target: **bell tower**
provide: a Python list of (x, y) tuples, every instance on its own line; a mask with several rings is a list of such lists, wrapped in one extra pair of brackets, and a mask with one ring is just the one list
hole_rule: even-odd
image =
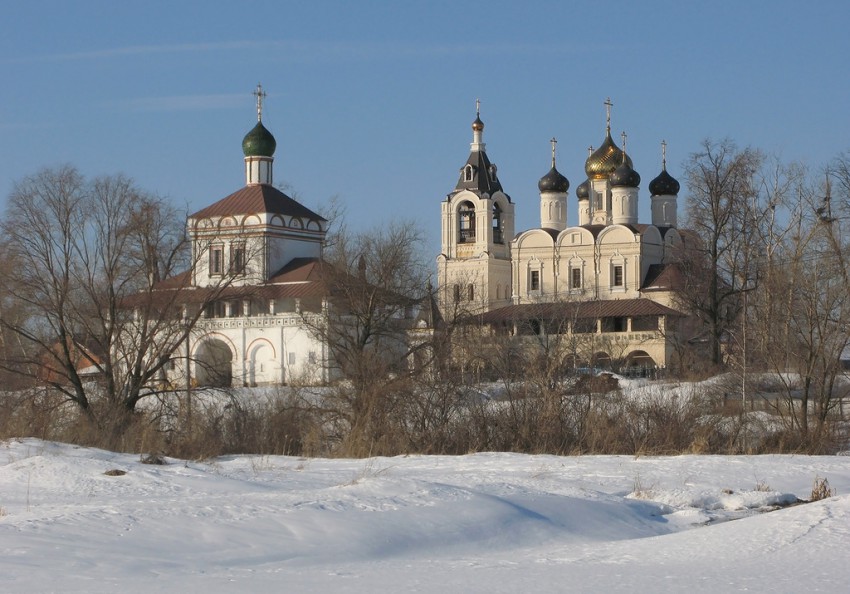
[(511, 271), (511, 259), (510, 242), (514, 235), (514, 204), (503, 190), (495, 164), (488, 159), (483, 140), (484, 124), (480, 117), (480, 102), (476, 100), (476, 117), (472, 124), (473, 137), (469, 156), (460, 173), (455, 189), (447, 195), (441, 206), (442, 236), (441, 254), (437, 257), (438, 269), (438, 299), (444, 315), (450, 318), (465, 313), (478, 313), (510, 303)]

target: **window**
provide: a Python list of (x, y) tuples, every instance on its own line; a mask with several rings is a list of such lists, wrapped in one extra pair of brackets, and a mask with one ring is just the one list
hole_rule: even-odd
[(459, 217), (459, 243), (471, 242), (475, 242), (475, 213), (474, 206), (471, 202), (467, 201), (460, 204)]
[(294, 365), (296, 361), (296, 353), (294, 352), (289, 352), (288, 355), (288, 364), (290, 365)]
[(614, 265), (612, 271), (612, 286), (617, 287), (624, 287), (623, 265)]
[(468, 301), (472, 302), (475, 298), (475, 294), (474, 285), (469, 283), (468, 288)]
[(632, 319), (632, 331), (638, 332), (645, 331), (655, 331), (659, 329), (659, 316), (640, 316)]
[(213, 246), (210, 248), (209, 261), (209, 271), (211, 275), (221, 275), (223, 272), (223, 246)]
[(220, 318), (225, 317), (226, 311), (226, 306), (224, 302), (220, 301), (216, 301), (205, 304), (205, 318)]
[(309, 352), (308, 353), (308, 363), (312, 365), (316, 364), (317, 359), (315, 351), (311, 351)]
[(572, 329), (573, 333), (580, 334), (595, 333), (597, 330), (597, 323), (596, 319), (588, 318), (578, 318), (572, 324)]
[(231, 274), (244, 275), (246, 266), (246, 253), (244, 244), (236, 244), (231, 246), (230, 257), (230, 270)]
[(463, 173), (463, 177), (464, 181), (473, 181), (474, 170), (473, 166), (468, 164), (464, 168)]
[(455, 284), (453, 287), (453, 298), (455, 303), (460, 303), (461, 293), (460, 285)]
[(540, 291), (540, 271), (535, 270), (530, 272), (530, 284), (529, 289), (532, 291)]
[(499, 244), (504, 243), (502, 228), (502, 212), (500, 207), (498, 204), (494, 204), (493, 209), (492, 225), (493, 231), (493, 242)]
[(582, 285), (581, 278), (581, 268), (570, 268), (570, 289), (581, 289)]

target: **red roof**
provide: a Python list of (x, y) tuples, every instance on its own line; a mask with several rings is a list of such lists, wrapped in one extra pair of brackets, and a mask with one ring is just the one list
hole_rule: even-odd
[(317, 221), (327, 221), (324, 218), (285, 194), (273, 186), (265, 184), (252, 184), (245, 187), (209, 206), (191, 215), (194, 219), (225, 216), (266, 213), (287, 215)]
[(679, 312), (649, 299), (623, 299), (621, 300), (600, 300), (575, 302), (567, 301), (544, 303), (512, 305), (487, 312), (482, 316), (482, 320), (489, 323), (507, 321), (513, 321), (535, 319), (590, 319), (614, 317), (631, 317), (664, 315), (679, 316), (684, 315)]
[(681, 266), (675, 263), (667, 264), (654, 264), (649, 266), (641, 291), (668, 291), (677, 290), (683, 288), (685, 284)]

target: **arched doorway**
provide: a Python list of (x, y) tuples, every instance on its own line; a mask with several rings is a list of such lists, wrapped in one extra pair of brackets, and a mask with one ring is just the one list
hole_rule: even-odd
[(275, 376), (278, 370), (273, 349), (268, 343), (263, 342), (259, 342), (252, 348), (250, 356), (249, 375), (249, 383), (253, 386), (273, 383), (277, 378)]
[(600, 369), (611, 369), (611, 357), (605, 352), (600, 351), (594, 354), (592, 358), (592, 367)]
[(228, 345), (220, 339), (209, 338), (204, 340), (196, 350), (195, 359), (196, 379), (198, 386), (223, 387), (230, 387), (232, 383), (232, 352)]
[(641, 350), (637, 350), (630, 353), (626, 359), (626, 367), (624, 371), (626, 375), (644, 377), (649, 376), (656, 366), (654, 359), (645, 351)]

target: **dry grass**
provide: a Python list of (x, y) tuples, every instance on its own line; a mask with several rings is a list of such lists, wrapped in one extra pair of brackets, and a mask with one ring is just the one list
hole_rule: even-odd
[(830, 487), (828, 480), (825, 478), (815, 477), (809, 501), (812, 502), (819, 501), (828, 498), (833, 497), (836, 493), (834, 489)]

